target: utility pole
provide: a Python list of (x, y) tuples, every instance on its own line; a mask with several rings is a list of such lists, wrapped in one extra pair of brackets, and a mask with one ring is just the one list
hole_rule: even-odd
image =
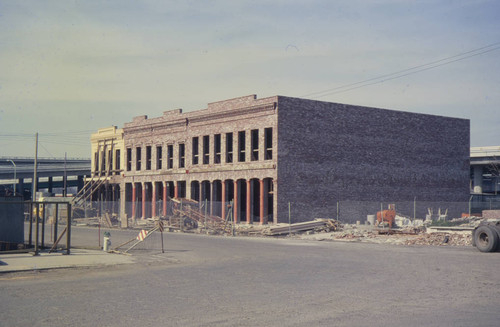
[(63, 197), (66, 197), (67, 195), (67, 161), (67, 154), (65, 151), (64, 166), (63, 184)]
[(33, 202), (36, 201), (37, 182), (37, 166), (38, 148), (38, 131), (35, 135), (36, 146), (35, 149), (34, 168), (34, 174), (32, 183), (33, 189), (32, 200)]

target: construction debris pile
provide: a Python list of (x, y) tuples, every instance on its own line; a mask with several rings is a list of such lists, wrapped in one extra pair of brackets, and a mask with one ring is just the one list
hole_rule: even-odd
[[(290, 224), (280, 224), (269, 226), (263, 226), (256, 224), (233, 224), (229, 209), (226, 219), (208, 214), (203, 205), (194, 200), (178, 199), (170, 199), (174, 204), (168, 218), (146, 219), (135, 219), (131, 221), (131, 226), (142, 227), (155, 227), (161, 219), (166, 230), (173, 231), (190, 232), (215, 235), (237, 235), (273, 237), (291, 237), (299, 239), (326, 241), (349, 241), (409, 245), (460, 246), (470, 246), (472, 242), (471, 232), (483, 219), (476, 217), (465, 217), (448, 220), (446, 216), (447, 210), (443, 213), (439, 210), (438, 219), (412, 219), (397, 214), (393, 205), (389, 206), (388, 210), (379, 211), (376, 215), (367, 216), (367, 220), (363, 225), (359, 221), (355, 224), (341, 224), (338, 220), (323, 218), (319, 218), (309, 221)], [(100, 218), (75, 218), (74, 221), (78, 224), (84, 224), (92, 226), (119, 227), (119, 222), (116, 216), (106, 213)], [(428, 216), (433, 216), (430, 209)]]
[(409, 245), (468, 246), (472, 244), (471, 231), (461, 231), (457, 232), (453, 231), (439, 232), (435, 232), (431, 233), (427, 232), (425, 227), (419, 228), (406, 228), (382, 229), (367, 225), (345, 224), (343, 229), (334, 232), (318, 233), (312, 233), (296, 234), (294, 237), (302, 239), (325, 241), (345, 241), (360, 242), (379, 243), (403, 245)]
[(341, 224), (337, 221), (330, 219), (324, 219), (318, 218), (313, 221), (290, 224), (285, 224), (274, 226), (269, 227), (262, 230), (261, 233), (263, 235), (270, 236), (274, 236), (295, 233), (308, 231), (321, 232), (327, 232), (339, 230), (341, 228)]
[(406, 239), (404, 245), (429, 245), (440, 246), (444, 245), (455, 246), (472, 246), (472, 233), (461, 234), (441, 232), (439, 233), (424, 233), (420, 234), (414, 238)]
[(182, 202), (176, 199), (171, 199), (176, 205), (173, 209), (173, 217), (167, 218), (169, 228), (176, 228), (182, 230), (191, 230), (196, 229), (196, 232), (210, 234), (228, 234), (232, 233), (232, 221), (229, 219), (224, 219), (220, 217), (203, 213), (197, 201), (183, 199)]

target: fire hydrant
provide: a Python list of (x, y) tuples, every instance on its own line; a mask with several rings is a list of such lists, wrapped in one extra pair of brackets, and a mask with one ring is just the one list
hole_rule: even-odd
[(110, 237), (110, 233), (108, 232), (104, 232), (103, 245), (103, 251), (108, 252), (109, 249), (111, 245)]

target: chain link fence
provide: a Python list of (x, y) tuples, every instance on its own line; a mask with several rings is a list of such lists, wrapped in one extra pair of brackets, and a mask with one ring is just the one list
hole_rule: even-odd
[[(282, 223), (305, 221), (321, 218), (335, 219), (343, 223), (365, 222), (381, 211), (394, 209), (398, 216), (413, 220), (448, 220), (470, 216), (482, 217), (483, 211), (500, 210), (500, 200), (492, 200), (485, 202), (474, 201), (462, 202), (428, 201), (421, 201), (415, 199), (411, 201), (331, 201), (314, 207), (309, 204), (292, 202), (279, 206), (277, 222)], [(132, 224), (136, 221), (156, 217), (171, 218), (179, 215), (179, 210), (185, 208), (183, 215), (188, 215), (186, 211), (188, 208), (191, 215), (195, 215), (198, 222), (205, 220), (209, 221), (216, 217), (223, 220), (234, 221), (236, 215), (236, 220), (241, 223), (264, 224), (274, 222), (272, 207), (266, 205), (262, 209), (259, 202), (251, 202), (249, 209), (245, 200), (237, 204), (238, 208), (235, 213), (233, 202), (207, 201), (199, 202), (186, 199), (168, 199), (165, 205), (162, 200), (154, 202), (148, 201), (125, 202), (125, 213)], [(119, 201), (95, 201), (93, 202), (86, 202), (81, 206), (73, 208), (73, 217), (77, 222), (83, 219), (93, 218), (101, 219), (104, 225), (110, 221), (114, 225), (119, 225), (122, 215)], [(261, 209), (264, 213), (261, 218)]]

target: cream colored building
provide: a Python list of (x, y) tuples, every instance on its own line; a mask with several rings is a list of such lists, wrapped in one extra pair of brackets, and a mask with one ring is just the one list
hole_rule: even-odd
[(99, 129), (97, 133), (91, 134), (91, 149), (92, 153), (91, 162), (91, 176), (86, 179), (86, 183), (82, 191), (77, 194), (73, 203), (73, 207), (78, 207), (85, 208), (87, 201), (101, 203), (97, 207), (99, 217), (104, 211), (112, 215), (117, 214), (119, 209), (119, 200), (123, 191), (120, 187), (120, 180), (124, 165), (124, 137), (123, 129), (119, 129), (115, 126)]
[(123, 129), (120, 129), (115, 126), (100, 129), (95, 133), (91, 135), (91, 149), (92, 153), (91, 162), (91, 174), (93, 179), (100, 177), (107, 177), (108, 179), (115, 175), (119, 175), (124, 166), (124, 148)]

